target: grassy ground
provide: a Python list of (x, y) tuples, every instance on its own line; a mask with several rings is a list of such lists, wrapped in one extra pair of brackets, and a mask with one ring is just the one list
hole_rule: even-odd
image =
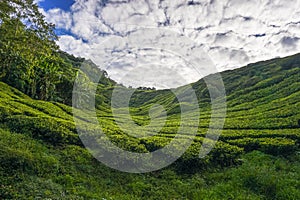
[[(222, 73), (227, 93), (227, 115), (224, 129), (215, 147), (209, 155), (203, 159), (198, 158), (200, 148), (207, 131), (211, 118), (210, 104), (207, 96), (208, 92), (203, 81), (192, 84), (199, 99), (200, 113), (200, 122), (195, 124), (192, 116), (199, 116), (193, 109), (181, 114), (179, 103), (170, 91), (138, 91), (133, 95), (130, 105), (130, 116), (124, 114), (125, 108), (117, 108), (118, 115), (112, 115), (108, 102), (112, 88), (103, 87), (97, 92), (103, 101), (97, 107), (97, 118), (107, 136), (119, 147), (130, 151), (143, 152), (153, 151), (163, 147), (174, 139), (180, 123), (186, 127), (199, 126), (196, 137), (192, 145), (183, 156), (170, 166), (162, 170), (146, 174), (127, 174), (110, 169), (94, 159), (83, 146), (77, 134), (71, 107), (59, 103), (34, 100), (4, 83), (0, 83), (0, 147), (0, 198), (5, 199), (124, 199), (300, 199), (299, 139), (300, 135), (299, 121), (300, 117), (299, 103), (300, 93), (300, 72), (298, 55), (293, 57), (263, 62), (236, 70)], [(139, 128), (139, 135), (145, 131), (156, 133), (153, 137), (140, 139), (129, 136), (127, 132), (137, 130), (127, 122), (132, 119)], [(150, 123), (149, 109), (156, 103), (163, 105), (169, 115), (165, 124), (159, 110), (154, 110)], [(96, 133), (99, 127), (80, 118), (77, 120)], [(192, 136), (188, 128), (178, 138), (178, 142)], [(186, 117), (186, 121), (180, 122), (180, 117)], [(126, 125), (121, 129), (118, 122)], [(192, 106), (185, 102), (185, 106)]]

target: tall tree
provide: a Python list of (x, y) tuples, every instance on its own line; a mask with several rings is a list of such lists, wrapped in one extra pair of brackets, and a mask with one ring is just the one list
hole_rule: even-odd
[(54, 32), (54, 25), (46, 22), (43, 15), (39, 11), (37, 5), (33, 3), (33, 0), (1, 0), (0, 5), (0, 79), (16, 87), (27, 94), (35, 98), (46, 100), (50, 99), (55, 89), (55, 83), (59, 78), (59, 70), (58, 66), (62, 61), (57, 53), (58, 47), (55, 42), (58, 39)]

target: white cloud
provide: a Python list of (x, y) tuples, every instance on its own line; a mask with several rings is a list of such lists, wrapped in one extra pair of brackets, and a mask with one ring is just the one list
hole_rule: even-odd
[(58, 8), (53, 8), (55, 9), (51, 9), (46, 12), (45, 11), (45, 16), (47, 21), (56, 25), (56, 28), (62, 28), (68, 30), (72, 27), (72, 14), (68, 12), (66, 12)]
[[(103, 4), (101, 0), (76, 0), (69, 13), (58, 9), (49, 10), (46, 14), (47, 20), (56, 23), (58, 27), (71, 31), (80, 40), (70, 36), (62, 36), (59, 43), (62, 49), (79, 56), (91, 58), (100, 65), (105, 58), (108, 63), (115, 59), (114, 65), (99, 67), (106, 68), (113, 78), (120, 80), (122, 76), (139, 65), (164, 67), (168, 69), (175, 69), (184, 75), (191, 82), (200, 78), (198, 74), (193, 73), (184, 61), (184, 56), (170, 55), (149, 51), (145, 55), (145, 51), (140, 50), (133, 56), (128, 54), (128, 49), (135, 48), (116, 41), (132, 37), (139, 28), (144, 27), (152, 28), (164, 27), (179, 33), (178, 37), (172, 38), (163, 37), (164, 31), (159, 35), (153, 35), (152, 44), (158, 43), (162, 44), (160, 40), (164, 38), (165, 42), (174, 44), (180, 53), (184, 49), (188, 49), (185, 44), (179, 43), (179, 35), (182, 34), (194, 41), (195, 46), (200, 46), (206, 51), (220, 71), (240, 67), (248, 63), (276, 57), (289, 55), (300, 51), (300, 0), (292, 0), (288, 2), (280, 0), (227, 0), (223, 1), (207, 0), (196, 1), (188, 0), (167, 0), (163, 1), (155, 0), (127, 0), (111, 0)], [(133, 38), (142, 44), (148, 42), (150, 36), (145, 33)], [(141, 71), (137, 70), (130, 78), (137, 77)], [(174, 80), (169, 82), (179, 84), (178, 77), (174, 76)], [(98, 54), (106, 45), (105, 54)], [(150, 77), (160, 76), (151, 74)], [(163, 54), (166, 59), (161, 59)], [(105, 43), (105, 39), (110, 41)], [(151, 65), (144, 64), (151, 63)]]
[(33, 1), (36, 5), (37, 4), (41, 2), (44, 2), (46, 0), (35, 0)]

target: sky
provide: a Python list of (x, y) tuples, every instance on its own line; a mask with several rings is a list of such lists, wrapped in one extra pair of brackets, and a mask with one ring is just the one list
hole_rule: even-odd
[[(62, 50), (75, 55), (93, 60), (101, 68), (106, 70), (111, 78), (126, 85), (139, 86), (153, 86), (159, 88), (166, 88), (175, 87), (196, 81), (208, 74), (241, 67), (258, 61), (287, 56), (300, 52), (300, 0), (285, 1), (281, 0), (224, 0), (220, 1), (214, 0), (36, 0), (47, 21), (56, 24), (57, 33), (60, 37), (58, 44)], [(210, 61), (205, 60), (208, 57)]]
[(73, 0), (44, 0), (40, 1), (42, 0), (36, 2), (39, 2), (40, 7), (41, 7), (45, 10), (47, 11), (51, 9), (59, 8), (66, 11), (70, 11), (71, 6), (73, 5), (75, 1)]

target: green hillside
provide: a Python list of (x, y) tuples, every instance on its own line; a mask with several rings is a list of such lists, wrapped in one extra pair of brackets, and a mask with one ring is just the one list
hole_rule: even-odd
[[(222, 123), (222, 114), (224, 107), (222, 98), (210, 99), (212, 94), (204, 79), (172, 90), (158, 90), (141, 87), (134, 91), (110, 79), (107, 73), (91, 61), (62, 52), (56, 44), (55, 25), (46, 22), (37, 5), (31, 0), (1, 0), (0, 5), (0, 199), (97, 199), (101, 200), (116, 199), (267, 199), (300, 199), (300, 152), (299, 148), (300, 128), (300, 112), (299, 108), (300, 90), (300, 54), (251, 64), (242, 68), (221, 73), (226, 91), (226, 104), (227, 110), (225, 122), (220, 138), (216, 133)], [(89, 147), (91, 151), (84, 147), (82, 138), (87, 138), (95, 145), (104, 137), (99, 134), (101, 130), (115, 146), (131, 152), (147, 153), (159, 150), (175, 141), (171, 153), (182, 151), (184, 144), (190, 140), (192, 144), (177, 160), (167, 167), (147, 173), (130, 174), (109, 168), (93, 157), (91, 153), (99, 153), (97, 148)], [(203, 158), (199, 158), (199, 152), (205, 147), (215, 143), (213, 139), (218, 139), (210, 152)], [(209, 88), (217, 93), (221, 90), (217, 84), (211, 83)], [(108, 159), (118, 163), (121, 154)], [(110, 153), (116, 153), (104, 145), (99, 147)], [(126, 93), (133, 92), (129, 102), (126, 102)], [(191, 99), (190, 86), (195, 92), (195, 99)], [(207, 77), (214, 81), (215, 74)], [(91, 94), (91, 89), (95, 89), (95, 95)], [(130, 165), (135, 167), (137, 159)], [(74, 86), (80, 90), (73, 91)], [(219, 122), (210, 126), (213, 121)], [(100, 74), (100, 80), (96, 81)]]
[[(199, 198), (231, 199), (229, 196), (241, 199), (249, 198), (254, 199), (274, 198), (281, 199), (295, 199), (299, 193), (299, 143), (300, 131), (298, 122), (300, 118), (299, 103), (300, 88), (299, 84), (300, 62), (300, 54), (286, 58), (273, 60), (250, 65), (243, 68), (221, 73), (227, 92), (227, 103), (228, 107), (226, 121), (221, 137), (210, 154), (203, 159), (197, 157), (210, 120), (210, 103), (205, 99), (206, 91), (205, 83), (201, 80), (192, 85), (196, 92), (202, 106), (198, 134), (193, 144), (184, 155), (168, 168), (148, 174), (138, 175), (122, 173), (108, 168), (94, 159), (83, 146), (76, 132), (72, 112), (72, 108), (64, 104), (39, 100), (34, 100), (16, 89), (4, 83), (0, 83), (1, 135), (1, 187), (0, 194), (3, 198), (14, 199), (47, 198), (58, 199), (62, 198), (71, 199), (133, 199), (145, 198), (160, 199), (166, 197), (194, 199)], [(178, 103), (171, 91), (136, 91), (131, 100), (131, 115), (135, 122), (141, 126), (149, 123), (148, 111), (153, 103), (162, 103), (169, 112), (167, 122), (158, 135), (144, 139), (132, 138), (117, 126), (116, 122), (123, 122), (127, 120), (126, 116), (121, 115), (113, 117), (108, 105), (110, 93), (115, 86), (103, 85), (98, 91), (98, 96), (102, 94), (97, 111), (99, 121), (107, 134), (118, 146), (128, 150), (139, 152), (153, 151), (162, 147), (172, 140), (178, 128), (180, 113), (174, 109)], [(97, 126), (90, 124), (91, 129), (98, 130)], [(158, 124), (152, 124), (154, 132)], [(185, 133), (182, 138), (189, 137), (189, 133)], [(190, 111), (187, 115), (194, 113)]]

